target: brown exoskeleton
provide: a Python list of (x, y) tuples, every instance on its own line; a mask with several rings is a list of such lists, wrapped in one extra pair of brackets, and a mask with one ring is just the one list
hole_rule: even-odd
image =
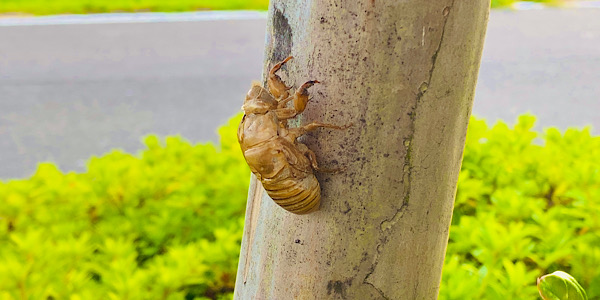
[[(280, 206), (286, 210), (296, 214), (305, 214), (318, 210), (320, 203), (320, 187), (313, 171), (325, 170), (319, 168), (315, 154), (304, 144), (297, 141), (298, 137), (309, 131), (322, 127), (337, 129), (344, 129), (349, 126), (344, 127), (316, 122), (297, 128), (288, 128), (288, 120), (303, 112), (309, 100), (308, 89), (319, 81), (308, 81), (298, 88), (292, 96), (288, 91), (290, 90), (276, 73), (282, 66), (292, 58), (291, 56), (277, 64), (271, 69), (267, 80), (268, 86), (268, 91), (257, 82), (253, 83), (246, 97), (242, 108), (245, 113), (238, 129), (238, 139), (245, 158), (251, 170), (262, 183), (269, 196)], [(294, 108), (289, 108), (285, 105), (292, 100)]]

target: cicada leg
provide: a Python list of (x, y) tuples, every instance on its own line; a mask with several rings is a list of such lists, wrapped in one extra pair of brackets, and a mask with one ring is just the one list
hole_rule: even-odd
[(278, 108), (284, 108), (286, 107), (287, 103), (295, 98), (295, 95), (291, 95), (293, 96), (290, 96), (278, 102)]
[[(279, 71), (284, 64), (293, 58), (291, 55), (284, 60), (278, 63), (270, 69), (269, 76), (268, 75), (267, 83), (269, 91), (276, 99), (280, 101), (289, 97), (289, 91), (292, 87), (287, 87), (281, 78), (275, 72)], [(282, 105), (278, 107), (283, 107)]]
[(344, 126), (338, 126), (336, 125), (317, 122), (314, 122), (307, 125), (301, 127), (288, 129), (288, 134), (286, 137), (289, 141), (296, 144), (298, 148), (309, 160), (313, 169), (320, 172), (335, 173), (339, 172), (344, 170), (344, 168), (328, 169), (319, 167), (317, 162), (315, 153), (311, 150), (305, 145), (301, 143), (296, 142), (296, 139), (300, 136), (310, 131), (321, 127), (342, 130), (346, 129), (352, 126), (352, 123)]
[[(308, 96), (308, 89), (316, 83), (320, 82), (316, 80), (308, 81), (298, 88), (294, 95), (280, 101), (279, 102), (278, 107), (275, 111), (279, 120), (284, 120), (292, 118), (303, 112), (309, 99)], [(293, 99), (294, 102), (294, 108), (285, 108), (286, 104)], [(311, 125), (307, 125), (308, 127), (313, 126)], [(323, 127), (328, 127), (326, 126), (320, 126)]]
[(298, 150), (300, 150), (303, 154), (303, 155), (307, 157), (312, 167), (315, 171), (327, 173), (337, 173), (342, 171), (346, 169), (344, 168), (338, 168), (332, 169), (319, 167), (318, 163), (317, 162), (315, 153), (311, 150), (305, 145), (301, 143), (297, 143)]
[(294, 107), (298, 113), (300, 113), (304, 111), (309, 100), (308, 88), (312, 87), (315, 84), (320, 82), (316, 80), (306, 81), (302, 86), (299, 87), (295, 93), (293, 100), (294, 100)]
[(303, 84), (300, 88), (298, 88), (294, 95), (288, 97), (280, 101), (279, 100), (278, 108), (285, 108), (287, 103), (293, 100), (294, 104), (294, 109), (296, 110), (296, 114), (302, 113), (304, 111), (309, 100), (308, 88), (312, 87), (315, 84), (320, 82), (316, 80), (311, 80), (313, 81), (308, 81)]
[(289, 119), (293, 118), (297, 115), (297, 111), (293, 108), (279, 108), (274, 111), (276, 113), (277, 117), (280, 121), (285, 121)]

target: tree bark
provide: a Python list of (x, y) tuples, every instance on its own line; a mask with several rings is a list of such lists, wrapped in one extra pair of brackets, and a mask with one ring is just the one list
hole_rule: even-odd
[(345, 171), (337, 174), (317, 173), (323, 191), (321, 209), (315, 213), (300, 216), (289, 213), (274, 204), (254, 177), (251, 181), (242, 246), (235, 290), (235, 299), (433, 299), (437, 298), (465, 138), (481, 56), (490, 4), (488, 0), (361, 0), (271, 0), (266, 41), (265, 73), (272, 65), (290, 55), (295, 57), (280, 72), (284, 81), (298, 85), (314, 78), (322, 82), (310, 89), (312, 97), (305, 112), (297, 119), (296, 125), (317, 121), (341, 125), (353, 123), (353, 127), (344, 131), (321, 129), (305, 136), (302, 141), (315, 151), (321, 167), (346, 167)]

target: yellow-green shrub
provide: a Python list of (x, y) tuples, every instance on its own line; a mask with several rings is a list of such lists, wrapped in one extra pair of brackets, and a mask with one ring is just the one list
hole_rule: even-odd
[[(192, 145), (178, 137), (168, 137), (164, 145), (154, 136), (145, 139), (147, 148), (139, 157), (116, 151), (90, 160), (87, 172), (62, 174), (53, 164), (41, 164), (31, 179), (0, 182), (0, 299), (195, 299), (224, 297), (233, 290), (239, 249), (249, 174), (234, 138), (231, 134), (224, 134), (220, 150), (209, 144)], [(238, 126), (235, 120), (222, 130), (230, 133)]]
[(581, 282), (591, 299), (600, 299), (600, 179), (600, 138), (591, 136), (589, 129), (579, 130), (569, 129), (563, 135), (557, 129), (548, 129), (541, 138), (531, 129), (535, 120), (534, 116), (521, 116), (513, 130), (501, 122), (489, 130), (483, 120), (472, 119), (469, 128), (455, 206), (440, 295), (440, 299), (537, 299), (536, 278), (556, 270), (567, 271)]
[[(50, 164), (42, 164), (33, 178), (0, 183), (0, 299), (204, 299), (230, 298), (236, 271), (249, 174), (235, 138), (239, 116), (221, 130), (222, 141), (220, 150), (209, 144), (191, 145), (180, 138), (167, 138), (165, 146), (155, 137), (146, 138), (147, 149), (138, 156), (115, 152), (90, 160), (87, 172), (63, 174)], [(552, 128), (540, 137), (531, 129), (535, 118), (524, 115), (513, 129), (500, 122), (490, 129), (483, 120), (472, 119), (469, 128), (439, 299), (537, 299), (536, 278), (559, 269), (570, 272), (582, 285), (591, 300), (600, 298), (600, 138), (591, 136), (589, 130), (568, 130), (563, 134)]]

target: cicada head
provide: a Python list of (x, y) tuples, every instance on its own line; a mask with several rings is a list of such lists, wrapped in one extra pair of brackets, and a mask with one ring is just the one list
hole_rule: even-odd
[(254, 81), (251, 87), (247, 94), (242, 108), (246, 114), (263, 114), (269, 111), (277, 108), (278, 103), (268, 91), (259, 84), (261, 83)]

